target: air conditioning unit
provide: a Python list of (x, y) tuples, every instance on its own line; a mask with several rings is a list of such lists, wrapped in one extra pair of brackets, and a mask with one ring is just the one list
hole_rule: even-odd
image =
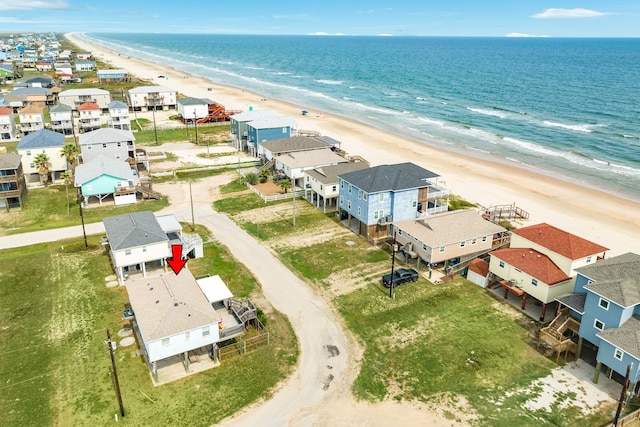
[(386, 218), (386, 222), (389, 223), (393, 222), (392, 221), (392, 215), (388, 215)]

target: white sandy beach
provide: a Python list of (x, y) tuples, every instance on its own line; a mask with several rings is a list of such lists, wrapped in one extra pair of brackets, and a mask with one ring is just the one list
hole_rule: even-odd
[[(228, 110), (271, 109), (282, 115), (289, 115), (297, 120), (299, 129), (318, 131), (342, 142), (342, 147), (351, 155), (363, 155), (373, 166), (411, 161), (440, 175), (444, 184), (455, 194), (482, 206), (514, 203), (531, 214), (529, 224), (546, 222), (610, 248), (609, 256), (637, 250), (640, 239), (640, 202), (624, 199), (599, 190), (574, 184), (512, 165), (498, 159), (469, 157), (435, 148), (399, 135), (393, 134), (326, 112), (314, 111), (304, 106), (297, 106), (271, 99), (265, 100), (259, 95), (245, 90), (213, 84), (207, 79), (191, 76), (184, 79), (185, 73), (171, 68), (120, 55), (110, 50), (87, 42), (71, 34), (67, 34), (68, 38), (83, 49), (90, 50), (103, 61), (110, 61), (113, 66), (126, 69), (133, 74), (172, 88), (187, 96), (209, 98), (225, 106)], [(308, 110), (309, 114), (301, 115), (302, 108)], [(168, 77), (159, 81), (157, 75)]]

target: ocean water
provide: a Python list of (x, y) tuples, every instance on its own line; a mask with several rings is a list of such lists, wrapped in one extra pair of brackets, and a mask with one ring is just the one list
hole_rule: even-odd
[[(640, 39), (466, 38), (214, 35), (154, 34), (84, 34), (85, 38), (128, 55), (168, 65), (221, 84), (252, 90), (264, 96), (294, 103), (305, 109), (323, 111), (343, 116), (452, 151), (491, 157), (640, 201)], [(424, 165), (437, 172), (437, 165)]]

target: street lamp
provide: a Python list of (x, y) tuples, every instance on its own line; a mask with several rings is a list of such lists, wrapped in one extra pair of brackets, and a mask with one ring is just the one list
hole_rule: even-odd
[(396, 236), (396, 232), (394, 229), (394, 237), (392, 247), (392, 262), (391, 269), (390, 290), (389, 298), (393, 298), (394, 280), (394, 274), (395, 258), (395, 254), (397, 250)]

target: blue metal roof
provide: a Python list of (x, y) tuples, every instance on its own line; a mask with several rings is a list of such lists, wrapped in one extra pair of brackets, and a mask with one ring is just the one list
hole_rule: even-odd
[(45, 129), (40, 130), (29, 134), (22, 138), (17, 146), (17, 149), (42, 148), (53, 147), (58, 146), (63, 147), (65, 136), (60, 133)]

